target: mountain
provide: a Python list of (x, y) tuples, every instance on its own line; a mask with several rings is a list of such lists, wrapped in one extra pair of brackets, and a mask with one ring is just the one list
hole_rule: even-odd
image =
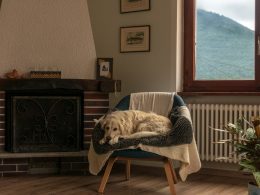
[(225, 16), (216, 13), (210, 12), (200, 9), (197, 10), (197, 26), (196, 61), (196, 79), (201, 80), (240, 80), (254, 79), (254, 31)]

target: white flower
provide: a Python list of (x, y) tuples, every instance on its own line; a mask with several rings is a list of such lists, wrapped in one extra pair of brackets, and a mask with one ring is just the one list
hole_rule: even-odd
[(237, 126), (236, 125), (232, 123), (228, 123), (226, 127), (226, 130), (230, 132), (231, 133), (235, 133), (237, 130)]
[(248, 128), (245, 133), (245, 135), (247, 139), (251, 139), (256, 137), (255, 132), (255, 130), (251, 128)]
[(228, 123), (227, 126), (228, 128), (235, 129), (237, 128), (235, 124), (231, 123)]

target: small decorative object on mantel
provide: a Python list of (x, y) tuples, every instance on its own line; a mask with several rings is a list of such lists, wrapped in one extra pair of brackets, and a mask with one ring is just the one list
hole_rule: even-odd
[(113, 75), (113, 58), (97, 58), (97, 70), (96, 75), (97, 79), (101, 80), (112, 79)]
[(21, 78), (21, 76), (16, 69), (13, 69), (12, 71), (5, 74), (6, 78), (11, 79), (17, 79)]
[(60, 79), (61, 77), (61, 71), (31, 71), (30, 74), (30, 78), (34, 79), (49, 78), (56, 78)]
[(121, 14), (126, 13), (133, 12), (146, 11), (150, 10), (150, 0), (120, 0), (120, 12)]
[(150, 50), (150, 25), (146, 25), (142, 26), (135, 26), (121, 27), (120, 30), (120, 51), (121, 53), (130, 52), (149, 52)]

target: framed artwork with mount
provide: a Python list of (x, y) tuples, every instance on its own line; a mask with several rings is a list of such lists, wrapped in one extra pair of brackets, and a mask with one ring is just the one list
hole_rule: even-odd
[(121, 53), (130, 52), (149, 52), (150, 50), (150, 25), (145, 25), (141, 26), (135, 26), (121, 27), (120, 30), (120, 51)]
[(151, 9), (150, 6), (150, 0), (120, 0), (120, 12), (121, 14), (126, 13), (134, 12), (147, 11)]
[(113, 58), (97, 58), (97, 65), (96, 78), (100, 80), (112, 79), (113, 77)]

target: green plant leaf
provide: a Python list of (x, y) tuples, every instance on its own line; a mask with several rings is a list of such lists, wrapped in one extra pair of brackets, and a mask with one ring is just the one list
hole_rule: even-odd
[(257, 186), (260, 187), (260, 172), (253, 172), (253, 175), (255, 179)]
[(248, 128), (245, 133), (246, 139), (252, 139), (256, 137), (255, 132), (256, 131), (252, 128)]
[(260, 144), (256, 144), (255, 146), (255, 150), (260, 151)]
[(256, 172), (256, 168), (252, 163), (252, 162), (245, 159), (246, 160), (241, 160), (239, 163), (240, 166), (244, 168), (242, 169), (245, 169), (251, 172)]

